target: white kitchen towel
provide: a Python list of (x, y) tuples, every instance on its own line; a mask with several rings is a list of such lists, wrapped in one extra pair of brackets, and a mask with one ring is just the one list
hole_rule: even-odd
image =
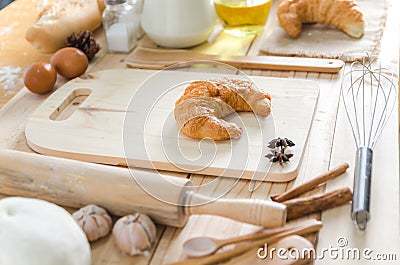
[[(263, 41), (260, 50), (270, 55), (316, 57), (341, 59), (345, 61), (350, 61), (361, 60), (367, 53), (373, 56), (379, 54), (381, 38), (384, 30), (386, 20), (388, 3), (387, 0), (360, 0), (356, 2), (364, 13), (365, 25), (365, 30), (363, 38), (357, 39), (350, 37), (343, 32), (335, 28), (326, 25), (316, 24), (303, 24), (302, 32), (295, 38), (290, 37), (282, 27), (277, 23), (273, 23), (276, 25), (269, 36)], [(278, 20), (276, 14), (274, 19)]]

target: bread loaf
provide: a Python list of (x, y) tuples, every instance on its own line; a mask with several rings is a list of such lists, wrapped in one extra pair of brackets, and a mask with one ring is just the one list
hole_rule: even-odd
[(79, 32), (85, 30), (93, 31), (101, 25), (102, 21), (102, 12), (104, 9), (104, 4), (102, 0), (59, 0), (44, 7), (34, 24), (26, 30), (25, 39), (35, 48), (42, 52), (48, 53), (52, 53), (65, 46), (65, 43), (67, 36), (74, 32)]

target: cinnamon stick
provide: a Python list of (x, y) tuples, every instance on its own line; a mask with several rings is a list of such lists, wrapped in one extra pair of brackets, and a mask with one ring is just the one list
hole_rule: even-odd
[(291, 199), (303, 193), (308, 191), (321, 184), (344, 173), (349, 167), (348, 163), (344, 163), (326, 172), (311, 180), (306, 182), (295, 188), (287, 191), (281, 194), (272, 196), (271, 199), (277, 202), (283, 202), (287, 200)]
[(327, 193), (314, 195), (312, 196), (299, 198), (290, 200), (283, 202), (287, 208), (287, 221), (291, 220), (308, 215), (314, 213), (329, 209), (342, 205), (349, 202), (352, 198), (352, 193), (350, 189), (346, 187), (332, 191)]

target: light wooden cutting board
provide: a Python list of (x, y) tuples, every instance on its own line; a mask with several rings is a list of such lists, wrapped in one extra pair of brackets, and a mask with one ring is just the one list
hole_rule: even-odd
[[(272, 98), (272, 115), (266, 118), (243, 112), (225, 117), (226, 120), (237, 123), (243, 130), (242, 137), (226, 141), (195, 140), (180, 134), (173, 115), (174, 103), (180, 96), (189, 82), (196, 80), (227, 76), (226, 74), (176, 71), (157, 71), (130, 69), (114, 69), (96, 72), (70, 81), (56, 91), (32, 114), (25, 131), (28, 145), (37, 152), (49, 155), (114, 165), (123, 165), (172, 171), (198, 173), (211, 175), (281, 182), (286, 182), (296, 177), (313, 118), (320, 89), (315, 82), (297, 79), (283, 79), (251, 76), (251, 80), (271, 94)], [(287, 137), (297, 144), (288, 151), (294, 155), (290, 162), (282, 166), (277, 163), (271, 164), (264, 156), (269, 153), (268, 142), (276, 136)], [(229, 76), (243, 78), (244, 76)]]

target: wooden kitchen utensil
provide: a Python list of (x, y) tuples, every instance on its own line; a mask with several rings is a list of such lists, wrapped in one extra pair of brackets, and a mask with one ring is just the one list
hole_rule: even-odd
[(156, 171), (146, 170), (137, 170), (96, 164), (9, 150), (0, 150), (0, 193), (5, 195), (31, 197), (47, 200), (63, 206), (78, 208), (90, 204), (96, 204), (105, 208), (112, 214), (119, 216), (130, 214), (137, 211), (147, 214), (157, 222), (163, 224), (180, 227), (185, 224), (189, 215), (194, 214), (208, 214), (217, 215), (265, 227), (275, 227), (282, 226), (286, 220), (286, 207), (282, 204), (270, 201), (251, 199), (216, 199), (192, 192), (189, 179), (160, 175)]
[[(275, 243), (267, 245), (269, 249), (261, 248), (263, 250), (272, 252), (266, 253), (259, 248), (255, 248), (247, 252), (224, 263), (224, 265), (228, 265), (247, 264), (255, 265), (259, 264), (266, 265), (306, 265), (312, 264), (313, 255), (312, 255), (314, 248), (313, 244), (310, 241), (303, 237), (295, 235), (283, 238)], [(280, 259), (277, 254), (278, 253), (272, 251), (273, 249), (277, 250), (282, 249), (280, 253), (285, 253)], [(295, 253), (299, 253), (298, 257)], [(257, 255), (260, 254), (260, 257)]]
[(340, 71), (344, 64), (342, 60), (332, 59), (311, 58), (297, 57), (261, 56), (225, 56), (205, 54), (192, 51), (176, 49), (156, 49), (139, 46), (134, 51), (126, 60), (128, 66), (132, 67), (145, 69), (160, 70), (164, 68), (178, 63), (203, 60), (220, 62), (239, 68), (244, 68), (270, 70), (297, 71), (323, 72), (330, 73), (336, 73)]
[(212, 254), (224, 246), (237, 243), (264, 238), (286, 231), (303, 226), (305, 222), (297, 222), (299, 223), (289, 224), (278, 228), (266, 229), (250, 234), (248, 234), (232, 238), (224, 239), (218, 239), (204, 236), (202, 237), (195, 237), (188, 240), (184, 243), (182, 247), (183, 253), (190, 257), (197, 257), (206, 256)]
[[(243, 112), (237, 116), (233, 115), (230, 121), (242, 122), (243, 135), (237, 139), (216, 142), (195, 140), (179, 134), (173, 115), (174, 103), (184, 91), (188, 81), (226, 76), (218, 73), (172, 71), (155, 71), (132, 69), (114, 69), (97, 72), (72, 80), (53, 93), (33, 114), (27, 124), (25, 132), (29, 146), (39, 153), (55, 156), (100, 163), (116, 165), (126, 165), (128, 160), (130, 166), (163, 170), (231, 177), (238, 178), (284, 182), (288, 181), (296, 177), (313, 118), (319, 93), (318, 83), (297, 79), (284, 79), (250, 76), (251, 80), (272, 95), (272, 115), (266, 118)], [(273, 164), (268, 172), (270, 162), (263, 156), (270, 152), (266, 145), (275, 135), (288, 137), (297, 144), (290, 150), (294, 154), (290, 162), (283, 165)], [(199, 157), (213, 157), (212, 161), (205, 159), (196, 159)], [(231, 77), (244, 78), (236, 75)]]
[(194, 258), (183, 260), (170, 265), (205, 265), (218, 263), (240, 255), (254, 248), (262, 247), (266, 244), (271, 244), (280, 240), (286, 237), (294, 235), (304, 235), (315, 232), (319, 231), (322, 227), (322, 223), (316, 220), (310, 220), (304, 221), (303, 225), (293, 229), (268, 237), (243, 245), (237, 247), (231, 250), (204, 257)]

